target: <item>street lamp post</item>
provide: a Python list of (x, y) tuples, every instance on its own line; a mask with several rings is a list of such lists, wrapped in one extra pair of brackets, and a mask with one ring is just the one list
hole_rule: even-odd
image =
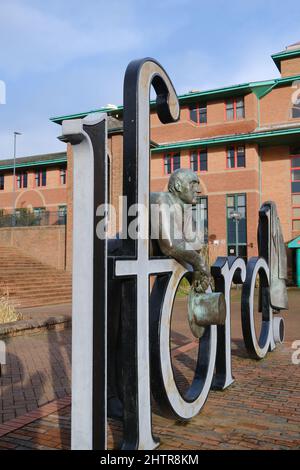
[(230, 214), (230, 218), (231, 218), (235, 221), (236, 237), (236, 256), (239, 256), (239, 236), (238, 229), (239, 221), (241, 220), (242, 216), (242, 215), (240, 212), (236, 211), (232, 211)]
[(19, 132), (14, 131), (14, 149), (13, 168), (13, 210), (12, 225), (15, 226), (16, 222), (16, 209), (15, 204), (16, 200), (15, 196), (16, 188), (16, 141), (17, 135), (23, 135)]

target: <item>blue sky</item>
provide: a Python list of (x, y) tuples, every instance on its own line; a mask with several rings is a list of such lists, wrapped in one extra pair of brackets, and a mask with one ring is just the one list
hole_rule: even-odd
[(24, 133), (18, 139), (17, 154), (21, 156), (65, 150), (65, 146), (56, 139), (60, 132), (60, 127), (50, 122), (48, 117), (96, 109), (110, 103), (121, 104), (124, 72), (130, 60), (148, 56), (154, 57), (164, 66), (173, 81), (178, 95), (193, 89), (206, 89), (227, 85), (276, 77), (280, 75), (269, 55), (282, 50), (289, 44), (300, 41), (300, 17), (299, 0), (272, 1), (198, 0), (50, 0), (0, 0), (0, 79), (6, 83), (6, 105), (0, 105), (0, 159), (12, 157), (13, 148), (13, 130)]

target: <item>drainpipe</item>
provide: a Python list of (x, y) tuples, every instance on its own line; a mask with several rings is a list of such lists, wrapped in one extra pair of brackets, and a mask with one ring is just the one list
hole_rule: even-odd
[(261, 163), (261, 148), (259, 144), (258, 145), (258, 163), (259, 181), (259, 205), (261, 208), (262, 200), (262, 180)]
[[(261, 148), (259, 144), (258, 145), (258, 162), (259, 182), (259, 205), (261, 208), (262, 200), (262, 183), (261, 164)], [(260, 127), (260, 121), (261, 123), (260, 114), (260, 98), (261, 97), (257, 96), (257, 119), (258, 127)]]
[(300, 248), (297, 248), (296, 251), (296, 283), (297, 287), (300, 287)]

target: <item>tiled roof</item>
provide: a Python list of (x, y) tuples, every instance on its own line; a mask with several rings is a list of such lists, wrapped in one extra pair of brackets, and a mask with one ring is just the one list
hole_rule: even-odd
[[(16, 158), (16, 167), (21, 166), (30, 166), (30, 164), (36, 165), (40, 163), (42, 164), (47, 162), (48, 164), (57, 162), (58, 163), (62, 162), (67, 161), (67, 157), (66, 152), (56, 152), (58, 153), (53, 153), (23, 157)], [(14, 158), (0, 160), (0, 169), (5, 167), (9, 168), (13, 167)]]

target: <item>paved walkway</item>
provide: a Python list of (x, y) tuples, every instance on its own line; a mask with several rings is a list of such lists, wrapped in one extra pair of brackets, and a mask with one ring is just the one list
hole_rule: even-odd
[(47, 319), (47, 318), (59, 315), (63, 315), (71, 317), (72, 308), (72, 304), (61, 304), (57, 305), (45, 306), (36, 307), (32, 307), (17, 309), (22, 315), (25, 320), (29, 319), (42, 318)]
[[(263, 360), (258, 362), (247, 358), (241, 338), (241, 330), (238, 311), (239, 303), (233, 302), (233, 371), (236, 381), (226, 392), (210, 392), (209, 397), (201, 413), (189, 422), (184, 424), (153, 415), (154, 433), (160, 437), (162, 449), (300, 449), (300, 365), (292, 365), (291, 358), (293, 351), (291, 345), (294, 340), (300, 339), (300, 291), (289, 291), (290, 311), (285, 315), (287, 328), (286, 341)], [(0, 413), (2, 425), (0, 425), (0, 448), (28, 449), (53, 448), (70, 448), (70, 409), (69, 405), (70, 383), (70, 329), (59, 332), (53, 331), (36, 335), (7, 339), (8, 365), (3, 367), (3, 373), (0, 382)], [(176, 307), (173, 320), (173, 337), (174, 363), (180, 387), (185, 388), (191, 379), (195, 361), (196, 349), (185, 319), (181, 314), (184, 302), (180, 300)], [(109, 448), (119, 446), (122, 430), (119, 423), (110, 421), (109, 426)], [(238, 293), (233, 293), (234, 300)]]
[(65, 397), (70, 394), (71, 354), (71, 329), (60, 331), (54, 331), (33, 335), (14, 337), (6, 339), (7, 365), (2, 366), (2, 375), (0, 379), (0, 424), (35, 409), (57, 398)]

